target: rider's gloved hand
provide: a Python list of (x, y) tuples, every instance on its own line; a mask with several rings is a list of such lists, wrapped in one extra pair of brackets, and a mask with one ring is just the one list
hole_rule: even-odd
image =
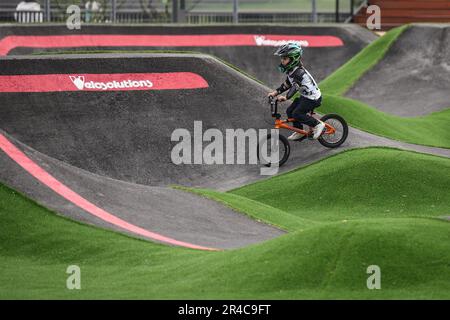
[(287, 100), (288, 99), (284, 96), (278, 96), (277, 99), (279, 102), (282, 102)]
[(273, 92), (268, 93), (268, 97), (275, 97), (279, 94), (278, 93), (277, 91), (273, 91)]

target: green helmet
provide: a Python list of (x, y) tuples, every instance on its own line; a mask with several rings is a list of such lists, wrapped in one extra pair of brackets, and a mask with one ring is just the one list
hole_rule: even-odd
[(291, 42), (290, 42), (278, 48), (274, 54), (274, 55), (282, 57), (289, 57), (291, 61), (290, 62), (290, 63), (285, 66), (281, 64), (280, 64), (278, 68), (280, 72), (284, 72), (287, 73), (300, 64), (300, 60), (303, 54), (303, 50), (298, 44)]

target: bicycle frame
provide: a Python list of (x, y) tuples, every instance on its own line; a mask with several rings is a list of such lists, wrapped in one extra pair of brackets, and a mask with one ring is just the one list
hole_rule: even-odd
[[(276, 118), (275, 121), (275, 126), (273, 126), (277, 129), (285, 129), (299, 133), (306, 136), (310, 136), (311, 135), (311, 131), (307, 131), (302, 129), (296, 128), (287, 124), (287, 123), (291, 123), (295, 121), (295, 118), (281, 119), (281, 114), (278, 113), (278, 100), (271, 97), (269, 99), (271, 106), (272, 117)], [(325, 125), (326, 129), (325, 134), (334, 134), (336, 130), (336, 129), (326, 122)], [(313, 111), (309, 113), (312, 116), (316, 114)]]

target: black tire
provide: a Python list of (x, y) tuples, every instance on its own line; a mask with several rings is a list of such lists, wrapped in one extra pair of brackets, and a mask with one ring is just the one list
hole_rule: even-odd
[[(319, 137), (318, 141), (324, 146), (330, 148), (336, 148), (343, 144), (346, 140), (348, 136), (348, 126), (344, 118), (336, 114), (327, 114), (322, 117), (320, 121), (327, 122), (331, 125), (336, 128), (336, 133), (332, 135), (328, 135), (324, 133)], [(337, 132), (340, 134), (336, 137)], [(339, 124), (339, 129), (337, 125), (335, 124)]]
[[(281, 152), (279, 156), (278, 167), (280, 167), (288, 160), (290, 153), (290, 145), (288, 139), (284, 136), (280, 134), (278, 136), (279, 140), (279, 144)], [(271, 139), (273, 135), (269, 134), (268, 135), (264, 137), (258, 142), (257, 151), (258, 161), (267, 167), (270, 167), (275, 164), (276, 166), (276, 163), (271, 163), (265, 160), (261, 153), (261, 147), (268, 143)]]

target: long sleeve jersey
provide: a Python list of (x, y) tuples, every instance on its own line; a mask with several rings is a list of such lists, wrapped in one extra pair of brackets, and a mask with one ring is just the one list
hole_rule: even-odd
[(297, 91), (306, 98), (313, 100), (318, 100), (321, 96), (321, 92), (316, 82), (309, 72), (305, 68), (301, 66), (297, 66), (289, 73), (286, 80), (277, 90), (279, 94), (289, 89), (287, 96), (289, 100)]

